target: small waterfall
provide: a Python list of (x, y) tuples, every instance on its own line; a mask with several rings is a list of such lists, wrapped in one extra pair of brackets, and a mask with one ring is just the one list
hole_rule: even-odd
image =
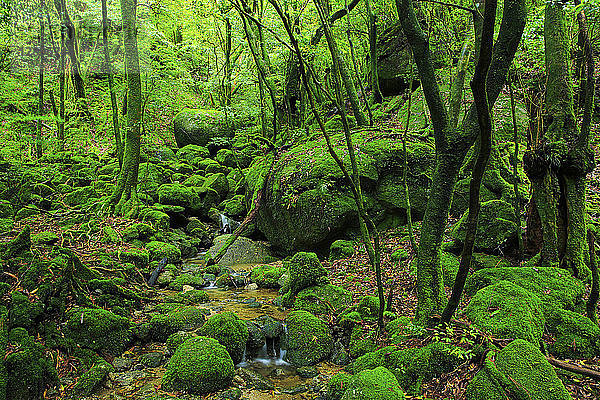
[(234, 220), (228, 217), (223, 214), (219, 214), (219, 232), (222, 234), (230, 234), (232, 233), (241, 225), (240, 222)]
[(219, 287), (217, 286), (216, 285), (216, 281), (210, 281), (208, 286), (204, 287), (204, 289), (216, 289)]
[[(248, 362), (262, 364), (266, 366), (282, 366), (291, 365), (285, 360), (286, 350), (280, 348), (280, 341), (277, 339), (268, 339), (261, 349), (257, 352), (255, 356), (250, 360), (244, 360), (245, 365), (248, 365)], [(238, 364), (239, 367), (243, 365)]]

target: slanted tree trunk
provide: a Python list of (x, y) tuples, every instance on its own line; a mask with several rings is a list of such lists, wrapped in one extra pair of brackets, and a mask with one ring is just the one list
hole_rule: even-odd
[(119, 214), (127, 215), (135, 211), (137, 200), (136, 185), (137, 187), (141, 137), (141, 108), (142, 98), (138, 48), (137, 44), (136, 15), (137, 0), (121, 0), (121, 9), (123, 25), (123, 37), (127, 86), (127, 118), (125, 136), (125, 145), (122, 165), (111, 201), (115, 206), (115, 211)]
[[(479, 134), (479, 128), (475, 106), (471, 106), (461, 125), (456, 129), (452, 128), (447, 110), (436, 79), (427, 39), (418, 22), (412, 0), (397, 0), (397, 6), (403, 30), (411, 46), (432, 121), (437, 155), (434, 174), (430, 188), (428, 201), (422, 225), (417, 264), (417, 294), (418, 300), (416, 322), (420, 324), (436, 323), (446, 302), (440, 259), (441, 244), (447, 222), (455, 184), (465, 156)], [(525, 25), (527, 14), (524, 0), (506, 0), (503, 9), (503, 18), (495, 45), (488, 74), (487, 95), (490, 108), (494, 104), (505, 82), (507, 73), (516, 52)]]
[(532, 183), (532, 200), (535, 204), (541, 221), (543, 243), (541, 253), (541, 265), (559, 265), (569, 270), (577, 277), (584, 278), (589, 275), (589, 270), (585, 264), (587, 253), (587, 229), (585, 208), (586, 196), (586, 176), (594, 167), (594, 157), (589, 145), (589, 129), (582, 123), (583, 131), (579, 130), (574, 108), (573, 84), (570, 71), (570, 39), (568, 35), (566, 1), (548, 2), (545, 9), (544, 30), (547, 79), (543, 135), (534, 147), (526, 153), (525, 169)]
[(118, 108), (113, 78), (112, 68), (110, 58), (110, 51), (108, 37), (108, 33), (109, 27), (107, 13), (107, 0), (102, 0), (102, 14), (103, 36), (104, 58), (104, 68), (108, 78), (109, 91), (110, 95), (112, 112), (113, 132), (114, 131), (116, 152), (120, 166), (122, 166), (123, 160), (123, 146), (119, 127)]

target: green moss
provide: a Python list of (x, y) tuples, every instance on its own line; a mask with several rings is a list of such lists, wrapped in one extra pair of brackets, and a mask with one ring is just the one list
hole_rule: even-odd
[(358, 373), (352, 377), (344, 394), (341, 398), (343, 400), (401, 400), (405, 399), (405, 395), (393, 373), (384, 367), (378, 367), (372, 370), (365, 370)]
[(29, 225), (26, 225), (20, 233), (13, 239), (9, 243), (3, 244), (0, 248), (2, 251), (2, 257), (7, 260), (22, 256), (29, 256), (31, 247), (31, 240), (30, 236), (31, 232)]
[(189, 291), (182, 293), (181, 296), (186, 299), (193, 304), (206, 303), (210, 301), (210, 300), (209, 296), (207, 292), (203, 290), (189, 290)]
[(350, 366), (350, 371), (354, 373), (383, 366), (389, 369), (396, 377), (402, 388), (414, 395), (419, 395), (422, 382), (428, 381), (443, 374), (452, 371), (463, 362), (453, 351), (456, 347), (449, 344), (438, 342), (434, 342), (422, 348), (411, 348), (399, 350), (394, 346), (388, 346), (362, 356), (355, 360)]
[(7, 371), (6, 380), (6, 400), (34, 399), (41, 399), (46, 388), (54, 385), (59, 380), (56, 372), (52, 358), (47, 354), (47, 350), (40, 344), (22, 328), (16, 328), (11, 330), (8, 337), (8, 341), (12, 351), (8, 352), (4, 355), (4, 365)]
[(153, 339), (160, 342), (166, 341), (169, 336), (174, 333), (181, 330), (191, 330), (201, 327), (205, 321), (205, 316), (201, 309), (193, 306), (182, 307), (176, 306), (165, 314), (154, 315), (150, 321), (150, 333)]
[(327, 400), (340, 400), (343, 395), (347, 389), (352, 377), (349, 373), (342, 372), (333, 376), (328, 383), (327, 390)]
[(0, 218), (12, 218), (14, 215), (14, 210), (12, 204), (7, 200), (0, 200)]
[(45, 245), (51, 245), (55, 244), (59, 242), (60, 238), (55, 232), (48, 231), (44, 231), (37, 234), (31, 237), (32, 243), (40, 245), (40, 244)]
[(523, 339), (537, 345), (540, 341), (543, 334), (545, 321), (542, 310), (541, 300), (533, 294), (519, 286), (508, 281), (501, 281), (493, 285), (488, 286), (478, 291), (465, 310), (465, 314), (477, 327), (491, 332), (495, 337), (503, 339)]
[(158, 241), (151, 241), (146, 245), (146, 249), (149, 252), (151, 261), (159, 261), (163, 259), (163, 258), (167, 258), (167, 262), (172, 263), (177, 263), (181, 261), (181, 252), (179, 248), (171, 244)]
[[(0, 305), (0, 353), (7, 354), (8, 338), (9, 334), (8, 327), (8, 310), (4, 305)], [(8, 374), (6, 366), (3, 360), (0, 363), (0, 400), (6, 400), (6, 395), (8, 380)]]
[(260, 265), (253, 268), (250, 276), (250, 280), (255, 283), (262, 288), (279, 288), (279, 281), (281, 277), (285, 271), (285, 268), (281, 266), (269, 264)]
[(142, 221), (150, 223), (155, 229), (162, 231), (167, 231), (170, 226), (170, 219), (169, 215), (164, 212), (155, 209), (149, 208), (145, 208), (140, 211), (138, 218)]
[(443, 281), (445, 286), (449, 287), (453, 287), (455, 280), (459, 267), (459, 261), (457, 257), (450, 253), (445, 252), (441, 252), (440, 259), (443, 275)]
[(246, 323), (240, 319), (234, 312), (222, 312), (211, 316), (201, 330), (201, 335), (211, 337), (218, 340), (221, 344), (225, 346), (228, 352), (235, 363), (242, 361), (243, 356), (248, 336), (248, 329)]
[(117, 231), (113, 228), (112, 227), (107, 225), (108, 226), (103, 227), (102, 232), (102, 237), (101, 242), (105, 244), (118, 244), (122, 241), (121, 237)]
[(373, 335), (365, 331), (363, 327), (357, 325), (352, 328), (349, 346), (349, 353), (352, 358), (357, 358), (367, 353), (375, 351), (378, 348), (372, 337)]
[(224, 173), (214, 173), (216, 174), (207, 175), (204, 183), (202, 187), (215, 190), (219, 195), (221, 199), (225, 198), (229, 190), (229, 182), (226, 177)]
[(205, 224), (196, 218), (191, 218), (186, 226), (186, 230), (189, 234), (199, 238), (207, 238), (210, 236), (209, 229), (206, 224)]
[(12, 218), (0, 218), (0, 233), (8, 232), (13, 230), (14, 226), (14, 222)]
[(43, 304), (39, 300), (35, 300), (34, 296), (30, 301), (29, 296), (17, 291), (13, 291), (11, 294), (11, 306), (9, 314), (9, 322), (11, 327), (22, 327), (27, 329), (28, 331), (33, 332), (33, 329), (43, 314), (44, 310)]
[(136, 223), (124, 229), (121, 234), (124, 241), (127, 242), (131, 242), (135, 240), (146, 241), (150, 240), (157, 232), (151, 225), (143, 223)]
[(584, 291), (584, 286), (580, 281), (574, 278), (565, 269), (549, 267), (507, 267), (505, 268), (488, 268), (477, 271), (469, 277), (465, 286), (465, 294), (473, 296), (479, 289), (503, 280), (510, 281), (536, 295), (541, 299), (543, 308), (546, 315), (556, 308), (562, 308), (573, 310), (577, 308), (581, 303)]
[(233, 136), (234, 130), (238, 127), (240, 123), (238, 118), (222, 111), (216, 110), (192, 109), (186, 108), (181, 111), (173, 118), (174, 124), (174, 132), (177, 145), (182, 148), (190, 144), (201, 146), (206, 146), (213, 138), (228, 137)]
[(322, 321), (313, 315), (305, 311), (292, 311), (286, 318), (287, 331), (286, 344), (287, 351), (286, 356), (287, 360), (296, 366), (304, 366), (313, 365), (328, 358), (332, 352), (333, 346), (333, 339), (330, 331), (327, 325)]
[(313, 314), (337, 314), (352, 305), (352, 294), (348, 291), (338, 286), (327, 284), (325, 285), (311, 286), (300, 291), (297, 295), (294, 302), (294, 308), (307, 311)]
[(556, 372), (536, 346), (525, 340), (517, 339), (498, 352), (493, 351), (488, 353), (483, 368), (469, 384), (465, 393), (465, 400), (502, 400), (507, 398), (507, 393), (511, 393), (512, 398), (523, 400), (529, 399), (544, 400), (571, 400), (571, 396), (557, 376)]
[(180, 331), (172, 334), (167, 338), (166, 343), (166, 347), (170, 354), (174, 354), (178, 347), (190, 338), (198, 336), (196, 333), (190, 332)]
[(178, 276), (169, 284), (168, 289), (176, 291), (182, 291), (184, 285), (188, 285), (197, 288), (202, 288), (205, 284), (203, 277), (185, 273), (187, 274), (182, 274)]
[(162, 380), (162, 388), (166, 390), (181, 391), (197, 394), (213, 392), (227, 387), (232, 381), (234, 374), (234, 364), (224, 346), (214, 339), (200, 336), (188, 339), (178, 347), (168, 364), (166, 372)]
[(407, 250), (402, 248), (400, 248), (393, 252), (390, 258), (392, 262), (398, 262), (406, 260), (409, 258), (409, 254)]
[(91, 200), (95, 200), (99, 197), (97, 193), (92, 186), (88, 186), (76, 189), (69, 193), (64, 197), (64, 201), (67, 205), (72, 206), (79, 206), (87, 203)]
[(231, 217), (240, 217), (246, 214), (245, 197), (244, 195), (235, 195), (230, 199), (226, 200), (221, 203), (219, 207), (223, 210), (223, 213)]
[(135, 264), (139, 268), (144, 268), (149, 264), (150, 258), (149, 252), (147, 250), (132, 248), (125, 250), (120, 250), (118, 254), (119, 260), (125, 263), (131, 263)]
[(166, 184), (159, 187), (158, 192), (158, 196), (160, 204), (179, 206), (183, 207), (189, 210), (196, 211), (201, 208), (201, 201), (198, 195), (193, 189), (180, 184)]
[(354, 255), (354, 247), (353, 242), (345, 240), (336, 240), (331, 244), (330, 249), (330, 253), (329, 257), (330, 261), (348, 258)]
[(79, 376), (75, 385), (73, 388), (73, 393), (83, 396), (88, 396), (90, 395), (100, 388), (103, 382), (110, 372), (114, 372), (114, 367), (100, 356), (93, 354), (87, 362), (93, 361), (93, 363), (89, 369), (80, 376)]
[(363, 319), (372, 319), (377, 318), (379, 311), (380, 304), (379, 303), (379, 298), (375, 296), (363, 296), (357, 306), (357, 310)]
[(177, 159), (181, 160), (185, 162), (189, 163), (196, 158), (209, 158), (210, 154), (207, 148), (203, 146), (200, 146), (191, 144), (183, 147), (177, 151), (176, 155)]
[(600, 355), (600, 328), (587, 317), (572, 311), (558, 309), (548, 319), (547, 324), (549, 332), (555, 336), (556, 341), (549, 346), (549, 352), (561, 358), (572, 359), (588, 359)]
[(510, 262), (504, 258), (498, 256), (481, 253), (473, 253), (472, 257), (471, 266), (474, 270), (477, 270), (485, 268), (501, 268), (510, 267)]
[(115, 356), (122, 354), (131, 340), (130, 324), (128, 319), (117, 315), (109, 311), (101, 309), (80, 308), (70, 311), (66, 327), (65, 336), (73, 340), (78, 344), (84, 347), (100, 352)]
[[(303, 289), (308, 287), (317, 285), (326, 281), (327, 274), (327, 270), (323, 267), (315, 253), (299, 252), (292, 257), (289, 263), (289, 271), (290, 277), (287, 288), (283, 288), (284, 292), (290, 292), (290, 296), (289, 300), (293, 301), (294, 297)], [(291, 306), (291, 303), (287, 304), (283, 306)]]

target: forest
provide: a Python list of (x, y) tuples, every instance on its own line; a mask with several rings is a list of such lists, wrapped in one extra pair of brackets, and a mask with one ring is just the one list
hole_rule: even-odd
[(600, 175), (597, 166), (600, 138), (600, 82), (597, 64), (600, 53), (600, 0), (0, 0), (0, 400), (82, 399), (215, 400), (575, 400), (600, 399), (600, 327), (599, 323)]

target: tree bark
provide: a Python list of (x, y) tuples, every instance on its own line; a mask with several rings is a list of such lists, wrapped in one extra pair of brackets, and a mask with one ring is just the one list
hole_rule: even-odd
[(38, 159), (42, 157), (42, 138), (43, 130), (42, 119), (44, 112), (44, 74), (45, 52), (45, 28), (44, 24), (43, 11), (45, 8), (44, 0), (40, 0), (39, 22), (40, 26), (40, 38), (39, 42), (40, 46), (39, 79), (38, 85), (39, 85), (38, 113), (39, 119), (37, 125), (37, 130), (35, 140), (35, 154)]
[(67, 31), (65, 44), (70, 59), (71, 69), (71, 73), (76, 99), (82, 99), (86, 98), (83, 79), (80, 70), (80, 65), (76, 43), (76, 34), (75, 27), (69, 15), (65, 0), (54, 1), (57, 8), (57, 10), (63, 19), (63, 24)]
[(373, 11), (372, 7), (371, 0), (365, 0), (366, 7), (368, 18), (369, 46), (369, 51), (371, 74), (371, 88), (373, 92), (373, 103), (382, 103), (383, 97), (379, 86), (378, 69), (378, 64), (377, 60), (378, 56), (377, 45), (377, 25), (376, 16)]

